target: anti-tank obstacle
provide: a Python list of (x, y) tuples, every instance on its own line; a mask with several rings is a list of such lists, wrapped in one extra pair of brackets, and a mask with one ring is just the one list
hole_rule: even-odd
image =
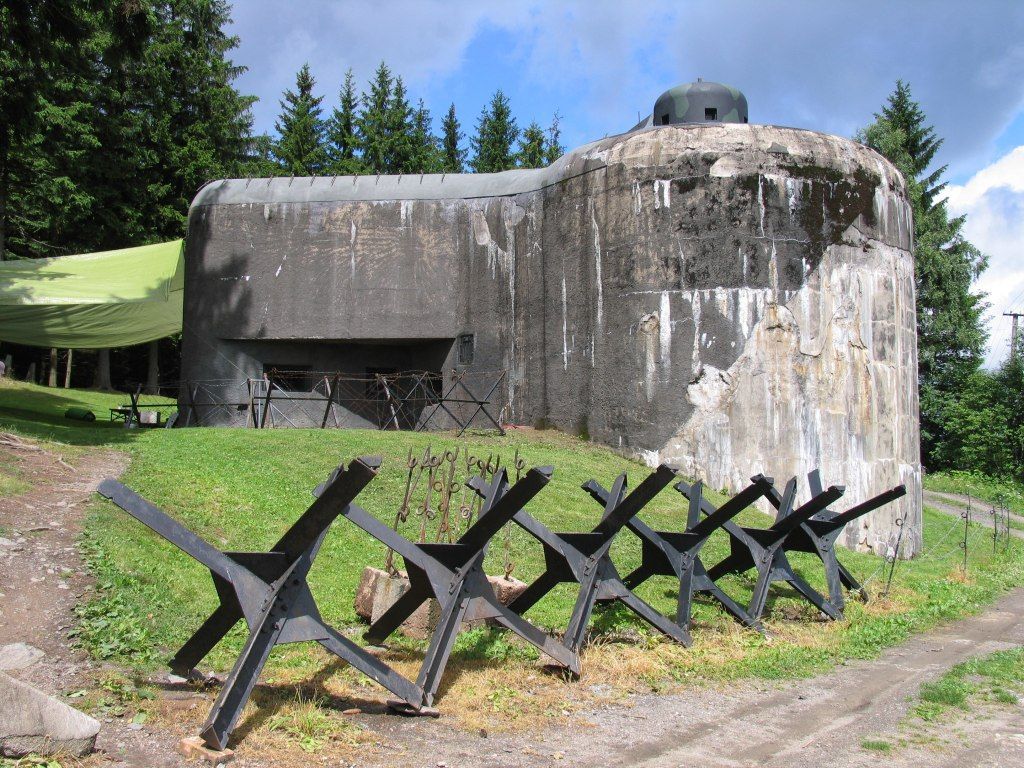
[(250, 633), (202, 728), (201, 736), (212, 749), (224, 749), (273, 647), (292, 642), (315, 641), (390, 691), (415, 711), (420, 708), (424, 697), (421, 688), (325, 623), (320, 615), (306, 579), (331, 523), (347, 510), (360, 509), (351, 502), (376, 475), (381, 459), (364, 456), (337, 470), (319, 490), (316, 500), (271, 549), (265, 552), (221, 552), (118, 481), (108, 478), (100, 484), (98, 492), (175, 546), (210, 569), (221, 604), (176, 654), (169, 664), (174, 671), (187, 676), (240, 619), (245, 619)]
[(552, 467), (530, 469), (515, 485), (509, 487), (506, 469), (499, 469), (487, 485), (478, 519), (453, 543), (413, 543), (353, 504), (342, 514), (350, 521), (404, 559), (411, 586), (367, 631), (367, 639), (379, 643), (393, 632), (422, 604), (432, 598), (440, 603), (440, 615), (417, 680), (423, 694), (422, 704), (432, 704), (463, 621), (493, 619), (522, 638), (575, 676), (580, 672), (578, 650), (566, 646), (531, 624), (501, 603), (483, 572), (483, 562), (490, 542), (550, 480)]
[[(760, 623), (716, 584), (710, 577), (699, 553), (712, 534), (773, 489), (773, 479), (758, 474), (749, 486), (715, 510), (703, 496), (703, 484), (699, 481), (690, 486), (689, 499), (685, 529), (681, 531), (657, 531), (635, 517), (626, 527), (641, 540), (641, 564), (624, 578), (623, 583), (630, 589), (634, 589), (654, 575), (673, 576), (679, 583), (676, 622), (680, 630), (688, 634), (690, 629), (693, 595), (706, 592), (742, 625), (760, 630)], [(593, 481), (583, 485), (599, 503), (605, 503), (608, 493)], [(712, 511), (702, 520), (700, 516), (702, 506)]]
[[(581, 487), (603, 507), (600, 519), (589, 532), (553, 532), (525, 509), (550, 482), (553, 467), (526, 470), (517, 459), (516, 483), (497, 464), (464, 483), (480, 499), (478, 513), (453, 542), (450, 530), (435, 543), (411, 541), (355, 504), (356, 496), (376, 477), (381, 459), (367, 455), (339, 467), (314, 492), (315, 500), (274, 546), (264, 552), (221, 552), (115, 479), (104, 480), (98, 491), (162, 537), (209, 568), (220, 604), (169, 662), (175, 672), (187, 676), (239, 620), (245, 620), (250, 633), (201, 730), (202, 739), (213, 749), (225, 749), (273, 646), (314, 640), (398, 697), (389, 705), (407, 714), (424, 713), (433, 704), (463, 622), (491, 620), (518, 635), (572, 676), (580, 675), (580, 652), (596, 604), (618, 601), (670, 639), (689, 646), (693, 595), (705, 592), (743, 625), (759, 630), (771, 583), (784, 581), (830, 618), (842, 619), (844, 587), (866, 595), (864, 589), (836, 557), (835, 542), (846, 524), (906, 494), (902, 484), (840, 513), (830, 508), (843, 494), (842, 486), (823, 487), (817, 470), (808, 475), (811, 497), (803, 506), (796, 505), (797, 483), (795, 477), (779, 492), (771, 478), (757, 474), (745, 488), (717, 508), (706, 496), (702, 482), (682, 482), (671, 467), (660, 465), (630, 493), (625, 472), (607, 490), (593, 479)], [(410, 588), (368, 627), (367, 638), (378, 643), (392, 634), (424, 601), (437, 600), (441, 613), (416, 680), (411, 681), (322, 621), (306, 578), (333, 521), (342, 516), (404, 560)], [(502, 604), (482, 568), (491, 541), (510, 523), (520, 527), (543, 545), (545, 569), (508, 607)], [(527, 621), (522, 615), (560, 583), (577, 583), (577, 597), (562, 638), (554, 637)], [(645, 523), (639, 515), (672, 482), (688, 503), (679, 509), (679, 529), (661, 531)], [(635, 594), (635, 589), (653, 576), (668, 576), (679, 582), (675, 616), (667, 617)], [(642, 543), (641, 563), (623, 578), (609, 554), (614, 540), (627, 528)], [(828, 598), (817, 591), (795, 571), (787, 556), (789, 552), (815, 553), (823, 565)], [(721, 576), (754, 568), (758, 574), (750, 604), (744, 608), (716, 583)], [(766, 528), (739, 525), (732, 520), (763, 497), (778, 511), (774, 522)], [(730, 555), (708, 569), (700, 556), (705, 544), (719, 529), (729, 536)]]

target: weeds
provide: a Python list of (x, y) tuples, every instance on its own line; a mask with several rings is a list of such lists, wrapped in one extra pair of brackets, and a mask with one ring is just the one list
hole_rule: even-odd
[(307, 696), (297, 690), (294, 700), (284, 705), (267, 719), (266, 729), (272, 733), (281, 732), (291, 737), (303, 751), (311, 753), (319, 751), (326, 743), (337, 736), (343, 728), (325, 708), (325, 698), (319, 695)]
[(885, 754), (891, 753), (893, 746), (889, 741), (878, 739), (866, 739), (861, 742), (861, 747), (866, 750), (875, 751)]
[(958, 664), (936, 680), (922, 685), (918, 697), (918, 701), (909, 714), (912, 718), (928, 723), (934, 722), (950, 715), (953, 710), (968, 712), (980, 704), (1015, 705), (1019, 702), (1019, 694), (1024, 693), (1024, 648), (998, 652)]

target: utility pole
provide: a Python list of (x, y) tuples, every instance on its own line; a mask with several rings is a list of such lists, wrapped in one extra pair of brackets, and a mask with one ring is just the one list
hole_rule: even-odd
[(1003, 312), (1004, 316), (1011, 317), (1012, 321), (1011, 338), (1010, 345), (1011, 343), (1010, 359), (1015, 360), (1019, 347), (1019, 319), (1024, 317), (1024, 313), (1018, 312)]

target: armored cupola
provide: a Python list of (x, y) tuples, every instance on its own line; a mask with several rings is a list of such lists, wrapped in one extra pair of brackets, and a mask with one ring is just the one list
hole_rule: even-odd
[(714, 82), (706, 82), (699, 78), (696, 82), (679, 85), (664, 92), (656, 101), (652, 116), (652, 123), (656, 126), (686, 123), (718, 122), (723, 123), (748, 123), (748, 110), (746, 97), (739, 90), (723, 84)]

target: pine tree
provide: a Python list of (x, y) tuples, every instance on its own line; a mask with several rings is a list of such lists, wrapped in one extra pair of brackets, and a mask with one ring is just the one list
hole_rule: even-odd
[[(90, 90), (99, 51), (98, 35), (108, 17), (100, 1), (50, 0), (30, 3), (5, 3), (0, 6), (0, 199), (0, 258), (57, 255), (62, 251), (52, 237), (91, 206), (91, 195), (78, 179), (78, 165), (83, 153), (95, 148), (95, 117)], [(119, 21), (127, 22), (138, 14), (124, 8)]]
[(350, 68), (346, 73), (339, 95), (339, 103), (333, 112), (327, 127), (329, 170), (331, 174), (359, 174), (362, 170), (362, 164), (357, 155), (359, 143), (356, 129), (357, 111), (359, 100), (355, 92), (354, 75)]
[(516, 154), (516, 164), (523, 168), (539, 168), (546, 165), (545, 141), (546, 137), (544, 131), (537, 122), (533, 121), (523, 131), (519, 139), (519, 148)]
[(549, 165), (562, 156), (565, 152), (565, 148), (560, 141), (561, 136), (560, 123), (561, 117), (556, 111), (552, 118), (552, 121), (547, 131), (547, 141), (545, 149), (545, 164)]
[(963, 236), (964, 216), (950, 218), (944, 199), (937, 199), (945, 184), (939, 182), (946, 166), (928, 172), (942, 141), (925, 122), (926, 118), (906, 84), (899, 80), (885, 107), (872, 124), (857, 135), (859, 139), (889, 158), (905, 175), (914, 215), (915, 254), (922, 453), (930, 469), (943, 466), (944, 444), (951, 440), (951, 422), (945, 415), (981, 364), (987, 334), (980, 320), (985, 307), (984, 296), (971, 291), (972, 284), (987, 266), (987, 258)]
[(368, 93), (364, 92), (361, 98), (361, 108), (356, 123), (358, 143), (363, 163), (368, 173), (386, 173), (390, 154), (390, 143), (388, 130), (390, 109), (392, 98), (393, 79), (390, 70), (382, 60), (376, 71)]
[(477, 122), (476, 134), (471, 141), (474, 153), (470, 164), (474, 171), (479, 173), (503, 171), (515, 167), (513, 148), (519, 133), (516, 121), (512, 114), (507, 96), (499, 89), (494, 95), (488, 106), (483, 109)]
[(238, 38), (224, 33), (231, 21), (227, 0), (172, 0), (155, 5), (159, 25), (148, 46), (144, 70), (140, 73), (132, 97), (138, 110), (149, 113), (144, 131), (158, 141), (150, 144), (156, 151), (148, 176), (155, 205), (154, 218), (144, 222), (146, 237), (172, 238), (184, 235), (188, 208), (197, 190), (212, 179), (242, 175), (251, 149), (252, 119), (250, 109), (256, 98), (239, 94), (233, 83), (246, 69), (232, 63), (228, 55), (238, 44)]
[(395, 78), (392, 96), (386, 113), (385, 130), (385, 147), (386, 145), (384, 172), (390, 174), (410, 173), (415, 171), (413, 131), (413, 111), (409, 103), (403, 80), (400, 76)]
[(448, 173), (463, 173), (467, 151), (459, 146), (465, 135), (460, 131), (460, 124), (456, 116), (455, 106), (452, 102), (442, 122), (441, 161), (441, 171)]
[(422, 99), (419, 98), (417, 108), (413, 111), (412, 122), (412, 130), (410, 136), (411, 151), (409, 171), (413, 173), (439, 173), (442, 169), (442, 158), (437, 138), (431, 132), (431, 116)]
[(321, 117), (321, 97), (314, 96), (315, 79), (311, 73), (308, 64), (304, 64), (297, 73), (295, 90), (286, 90), (281, 104), (282, 112), (275, 125), (278, 135), (273, 151), (286, 175), (299, 176), (313, 176), (324, 172), (328, 163), (325, 139), (325, 124)]

